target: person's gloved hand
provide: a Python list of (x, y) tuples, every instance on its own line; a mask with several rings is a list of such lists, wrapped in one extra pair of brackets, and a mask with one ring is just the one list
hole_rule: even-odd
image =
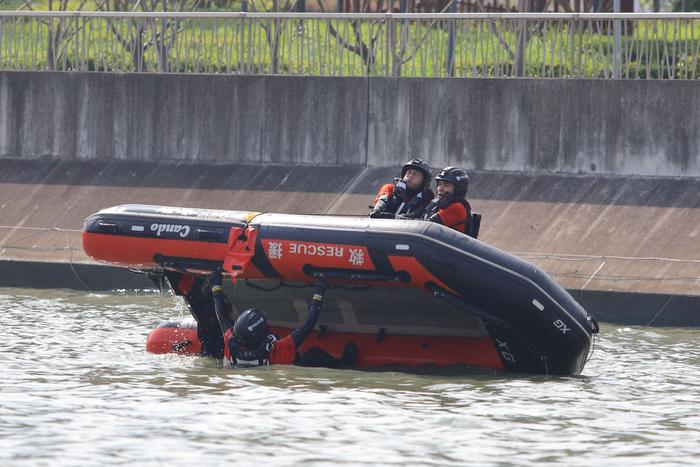
[(407, 187), (406, 183), (402, 180), (399, 180), (395, 185), (394, 189), (393, 194), (395, 197), (403, 199), (406, 195)]
[(395, 218), (395, 214), (391, 212), (381, 211), (377, 211), (370, 214), (371, 219), (372, 218), (383, 219), (393, 219)]
[(322, 296), (327, 290), (331, 286), (324, 280), (319, 280), (314, 283), (315, 287), (314, 294), (318, 294)]
[(374, 218), (378, 218), (384, 211), (388, 203), (388, 199), (387, 195), (382, 195), (376, 202), (374, 206), (371, 207), (372, 211), (370, 212), (369, 217)]
[(208, 276), (208, 280), (211, 287), (219, 286), (220, 287), (222, 283), (222, 277), (221, 270), (217, 268), (217, 269)]

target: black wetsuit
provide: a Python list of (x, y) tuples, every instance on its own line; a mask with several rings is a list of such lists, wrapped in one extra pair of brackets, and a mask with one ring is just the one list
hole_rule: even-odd
[(223, 302), (223, 294), (221, 290), (221, 272), (214, 272), (210, 277), (214, 302), (214, 307), (224, 340), (224, 357), (232, 366), (257, 366), (269, 364), (294, 364), (298, 359), (298, 350), (312, 331), (316, 323), (323, 304), (323, 296), (328, 287), (326, 283), (320, 282), (316, 284), (313, 298), (306, 319), (302, 325), (284, 338), (278, 340), (276, 336), (269, 334), (253, 346), (247, 348), (243, 342), (234, 332), (234, 322), (228, 314)]

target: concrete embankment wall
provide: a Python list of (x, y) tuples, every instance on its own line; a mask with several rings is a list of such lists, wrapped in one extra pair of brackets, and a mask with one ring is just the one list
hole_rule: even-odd
[(393, 166), (403, 163), (409, 153), (420, 155), (437, 167), (454, 164), (477, 170), (700, 177), (700, 84), (692, 81), (620, 81), (602, 80), (322, 78), (263, 76), (172, 75), (0, 72), (0, 156), (31, 159), (47, 155), (58, 159), (299, 164)]
[[(97, 289), (148, 286), (148, 282), (91, 265), (80, 247), (79, 230), (86, 215), (113, 204), (136, 203), (300, 213), (365, 214), (378, 185), (392, 178), (408, 154), (420, 154), (437, 167), (450, 164), (471, 168), (470, 199), (484, 217), (480, 239), (538, 264), (574, 294), (587, 308), (607, 320), (646, 324), (700, 324), (700, 178), (698, 174), (698, 83), (651, 83), (594, 81), (474, 80), (391, 80), (254, 77), (122, 75), (0, 72), (0, 285), (53, 286)], [(628, 128), (623, 115), (617, 115), (601, 99), (578, 110), (568, 103), (600, 92), (619, 96), (619, 107), (635, 106), (633, 119), (646, 122), (643, 130)], [(633, 136), (655, 144), (657, 149), (626, 156), (612, 154), (616, 149), (634, 147)], [(659, 130), (676, 123), (676, 143), (688, 151), (676, 152), (669, 136)], [(681, 102), (654, 110), (648, 100), (671, 102), (676, 93), (685, 94)], [(497, 123), (493, 109), (483, 102), (500, 102), (504, 120)], [(587, 156), (564, 157), (575, 140)], [(559, 144), (544, 137), (558, 127)], [(530, 117), (521, 108), (527, 101), (535, 107)], [(501, 125), (502, 143), (497, 143), (495, 125)], [(478, 148), (497, 148), (486, 158)], [(565, 113), (585, 127), (575, 129)], [(483, 99), (472, 87), (482, 82)], [(549, 82), (552, 89), (547, 101), (542, 99)], [(527, 141), (529, 145), (516, 151), (517, 141)], [(648, 176), (652, 166), (662, 176)]]

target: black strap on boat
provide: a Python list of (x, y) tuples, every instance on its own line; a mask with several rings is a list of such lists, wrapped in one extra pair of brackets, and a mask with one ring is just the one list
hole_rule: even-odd
[(401, 271), (391, 274), (371, 273), (353, 270), (349, 270), (326, 268), (317, 268), (310, 265), (306, 265), (302, 268), (304, 273), (316, 279), (335, 279), (351, 281), (393, 282), (410, 282), (411, 278), (407, 272)]
[(504, 327), (510, 327), (507, 323), (501, 319), (489, 313), (471, 306), (463, 299), (451, 293), (432, 282), (429, 282), (425, 284), (426, 289), (431, 292), (434, 296), (443, 300), (459, 308), (469, 312), (492, 324)]
[(282, 280), (276, 285), (270, 287), (266, 287), (256, 284), (250, 279), (244, 279), (247, 286), (256, 290), (267, 292), (271, 292), (279, 289), (283, 287), (293, 288), (297, 288), (299, 289), (309, 287), (311, 287), (307, 284), (289, 284)]
[(184, 271), (191, 270), (214, 271), (218, 268), (221, 268), (223, 263), (221, 261), (197, 259), (177, 257), (172, 257), (164, 256), (160, 254), (156, 254), (154, 257), (154, 261), (162, 267), (168, 269)]
[(548, 371), (547, 356), (542, 353), (537, 346), (533, 344), (530, 340), (524, 338), (508, 323), (502, 319), (482, 310), (476, 308), (467, 303), (464, 299), (451, 293), (432, 282), (425, 283), (426, 289), (431, 292), (434, 296), (443, 300), (460, 309), (470, 312), (483, 320), (489, 325), (500, 327), (508, 331), (510, 335), (524, 347), (529, 350), (532, 355), (538, 356), (544, 367), (546, 374)]
[(167, 280), (163, 268), (144, 269), (132, 268), (128, 268), (129, 271), (136, 274), (142, 275), (149, 279), (158, 289), (162, 294), (168, 287)]

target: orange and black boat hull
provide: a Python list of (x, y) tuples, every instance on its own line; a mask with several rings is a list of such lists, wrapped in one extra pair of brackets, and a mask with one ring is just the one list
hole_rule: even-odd
[(201, 287), (201, 275), (220, 267), (236, 281), (225, 288), (236, 312), (253, 305), (265, 309), (270, 323), (284, 333), (300, 324), (311, 296), (310, 283), (321, 277), (333, 285), (327, 296), (317, 332), (308, 343), (338, 355), (347, 339), (358, 343), (358, 361), (362, 366), (435, 364), (446, 365), (464, 363), (516, 372), (555, 374), (578, 374), (583, 369), (597, 324), (575, 300), (542, 270), (519, 258), (440, 225), (422, 221), (387, 220), (356, 217), (267, 214), (137, 205), (126, 205), (100, 211), (87, 219), (83, 231), (84, 250), (94, 259), (126, 267), (162, 271), (177, 294), (186, 298), (190, 307), (211, 306), (204, 298), (193, 300), (191, 289)]

